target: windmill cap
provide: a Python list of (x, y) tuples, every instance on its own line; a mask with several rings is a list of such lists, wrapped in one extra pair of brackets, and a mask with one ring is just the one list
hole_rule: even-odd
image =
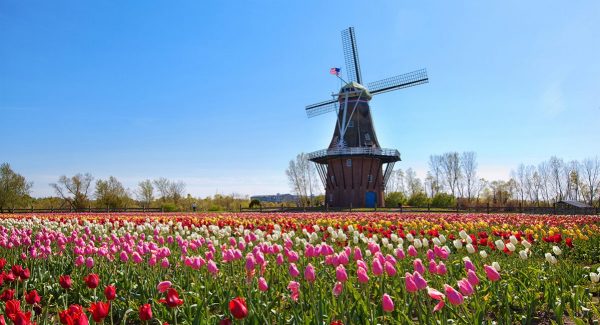
[(353, 81), (348, 83), (341, 88), (339, 93), (340, 99), (344, 98), (345, 94), (348, 93), (350, 98), (355, 97), (361, 97), (361, 99), (369, 100), (373, 97), (372, 96), (368, 90), (367, 88), (360, 84)]

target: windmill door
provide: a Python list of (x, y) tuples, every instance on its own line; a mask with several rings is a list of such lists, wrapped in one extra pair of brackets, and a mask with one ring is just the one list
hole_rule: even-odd
[(366, 192), (365, 203), (366, 207), (369, 208), (373, 208), (376, 206), (377, 198), (376, 192), (375, 192), (369, 191), (371, 192)]

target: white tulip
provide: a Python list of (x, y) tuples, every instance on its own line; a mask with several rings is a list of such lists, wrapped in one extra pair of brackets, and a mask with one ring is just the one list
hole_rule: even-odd
[(453, 245), (458, 249), (461, 249), (463, 245), (462, 246), (462, 241), (460, 239), (456, 239), (453, 241)]
[(555, 257), (550, 253), (545, 253), (545, 257), (546, 261), (552, 264), (555, 264), (557, 262)]
[(441, 246), (441, 242), (439, 238), (433, 238), (432, 241), (435, 246)]
[(471, 244), (473, 240), (472, 239), (471, 237), (467, 237), (466, 240), (467, 243), (470, 244)]
[(531, 243), (526, 240), (522, 240), (521, 244), (526, 248), (528, 249), (531, 248)]
[(469, 237), (465, 230), (461, 230), (459, 233), (459, 235), (461, 238), (466, 240), (467, 237)]
[(421, 248), (423, 245), (421, 240), (417, 238), (418, 239), (414, 239), (413, 244), (417, 249)]
[(496, 270), (496, 271), (500, 272), (501, 270), (500, 264), (497, 262), (493, 262), (492, 264), (492, 268), (493, 266)]
[(557, 255), (557, 256), (562, 254), (562, 250), (557, 246), (553, 246), (552, 249), (555, 255)]
[(516, 245), (518, 242), (517, 238), (513, 235), (512, 234), (509, 238), (510, 242), (514, 245)]
[(422, 246), (427, 247), (429, 246), (429, 240), (427, 238), (423, 238), (422, 241)]
[(482, 258), (484, 259), (488, 257), (486, 256), (488, 256), (486, 251), (483, 250), (479, 252), (479, 253), (481, 257)]
[(503, 240), (498, 239), (500, 240), (496, 240), (495, 243), (497, 249), (503, 251), (505, 247), (505, 245), (503, 241)]
[(439, 240), (440, 240), (441, 244), (445, 244), (446, 240), (446, 237), (442, 234), (438, 236)]
[(467, 252), (471, 254), (475, 253), (475, 249), (472, 244), (471, 245), (470, 243), (466, 245)]
[(600, 275), (596, 273), (592, 272), (591, 271), (589, 275), (592, 282), (593, 283), (598, 283), (600, 280)]
[(412, 234), (410, 233), (409, 232), (406, 236), (406, 239), (411, 242), (415, 239), (414, 238)]
[(511, 243), (506, 244), (506, 247), (509, 251), (514, 252), (516, 249), (515, 245), (511, 242)]
[(525, 250), (521, 250), (520, 252), (519, 250), (519, 255), (521, 259), (526, 260), (528, 258), (527, 251)]

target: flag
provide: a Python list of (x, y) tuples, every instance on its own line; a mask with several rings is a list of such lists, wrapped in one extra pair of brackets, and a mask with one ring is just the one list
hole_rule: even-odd
[(330, 70), (330, 74), (334, 75), (339, 76), (339, 74), (341, 70), (340, 68), (331, 68)]

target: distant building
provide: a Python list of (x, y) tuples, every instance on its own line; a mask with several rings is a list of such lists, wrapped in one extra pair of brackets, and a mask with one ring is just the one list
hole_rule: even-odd
[(282, 194), (278, 193), (274, 195), (261, 195), (251, 196), (250, 199), (253, 200), (257, 200), (261, 202), (279, 203), (294, 202), (298, 202), (299, 200), (299, 196), (290, 194)]

